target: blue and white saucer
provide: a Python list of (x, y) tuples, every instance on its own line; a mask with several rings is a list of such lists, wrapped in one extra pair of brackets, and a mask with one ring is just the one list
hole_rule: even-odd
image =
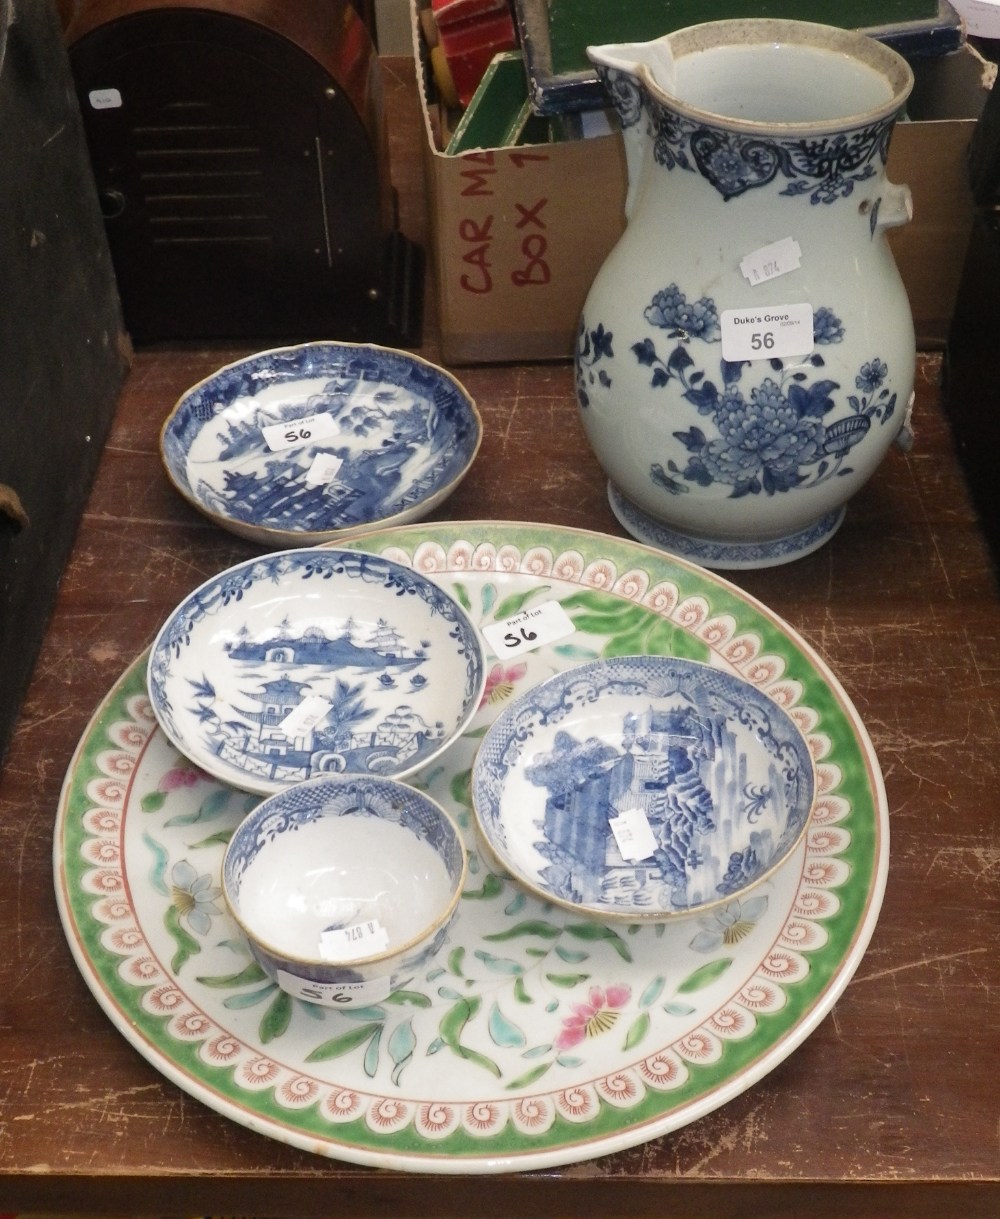
[(214, 777), (243, 790), (269, 795), (315, 775), (335, 773), (371, 774), (399, 778), (427, 764), (460, 735), (479, 707), (485, 684), (485, 660), (479, 634), (457, 602), (433, 582), (409, 568), (364, 552), (319, 548), (275, 553), (234, 566), (195, 589), (175, 610), (154, 640), (148, 664), (148, 687), (154, 713), (166, 736), (184, 755)]
[(173, 486), (198, 510), (229, 531), (273, 549), (320, 544), (382, 527), (416, 521), (445, 499), (465, 476), (478, 451), (482, 434), (481, 420), (471, 396), (451, 374), (411, 353), (369, 344), (318, 342), (263, 352), (224, 367), (182, 395), (161, 430), (161, 458)]

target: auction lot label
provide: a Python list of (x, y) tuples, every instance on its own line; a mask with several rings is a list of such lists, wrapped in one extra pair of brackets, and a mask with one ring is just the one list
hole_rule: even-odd
[(812, 305), (805, 303), (724, 310), (720, 316), (723, 359), (731, 362), (804, 355), (809, 353), (814, 346)]

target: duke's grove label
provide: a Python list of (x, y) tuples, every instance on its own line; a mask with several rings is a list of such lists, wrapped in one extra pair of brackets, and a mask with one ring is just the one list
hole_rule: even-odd
[(723, 359), (730, 362), (788, 357), (808, 354), (814, 346), (812, 305), (806, 303), (723, 310), (720, 318)]

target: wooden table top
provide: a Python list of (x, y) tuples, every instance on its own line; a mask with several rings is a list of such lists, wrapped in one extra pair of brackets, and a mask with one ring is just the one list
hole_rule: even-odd
[[(734, 582), (777, 612), (814, 646), (843, 684), (871, 734), (884, 773), (893, 835), (888, 890), (873, 940), (851, 984), (815, 1033), (766, 1078), (712, 1114), (650, 1144), (565, 1168), (491, 1178), (393, 1173), (329, 1161), (253, 1132), (202, 1106), (159, 1073), (112, 1027), (76, 969), (60, 926), (52, 884), (52, 828), (63, 774), (94, 708), (184, 594), (217, 571), (258, 551), (200, 518), (171, 490), (159, 466), (157, 439), (162, 418), (185, 388), (249, 348), (205, 348), (137, 353), (0, 781), (0, 1210), (102, 1211), (109, 1214), (468, 1215), (494, 1187), (507, 1213), (528, 1215), (817, 1216), (983, 1216), (1000, 1214), (1000, 1008), (998, 791), (1000, 784), (1000, 596), (993, 566), (969, 500), (940, 401), (941, 356), (920, 356), (912, 452), (894, 451), (850, 507), (842, 530), (820, 551), (783, 568), (735, 574)], [(603, 477), (579, 430), (569, 364), (458, 369), (485, 416), (485, 441), (473, 470), (436, 519), (538, 520), (623, 536), (606, 503)], [(411, 64), (387, 62), (394, 172), (401, 193), (404, 231), (425, 237)], [(438, 347), (432, 315), (423, 353), (434, 360)]]

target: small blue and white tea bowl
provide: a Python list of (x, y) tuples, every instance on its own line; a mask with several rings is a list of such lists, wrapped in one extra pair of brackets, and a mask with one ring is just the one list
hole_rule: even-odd
[(675, 657), (627, 656), (588, 662), (546, 680), (509, 705), (488, 730), (477, 753), (472, 776), (473, 805), (487, 860), (541, 898), (604, 921), (657, 922), (698, 913), (743, 896), (787, 860), (803, 836), (814, 800), (815, 769), (808, 743), (790, 716), (762, 691), (739, 677), (703, 664)]
[(362, 1006), (384, 1000), (411, 972), (427, 962), (442, 947), (465, 885), (467, 862), (460, 831), (446, 812), (426, 795), (393, 780), (368, 777), (330, 776), (303, 782), (262, 802), (235, 830), (226, 850), (222, 872), (223, 895), (259, 966), (286, 992), (305, 1001), (333, 1007)]
[(482, 442), (482, 423), (473, 399), (452, 374), (412, 353), (371, 344), (316, 342), (262, 352), (224, 367), (183, 394), (161, 428), (160, 455), (171, 483), (190, 504), (220, 526), (271, 549), (320, 544), (419, 519), (448, 497), (468, 471)]

